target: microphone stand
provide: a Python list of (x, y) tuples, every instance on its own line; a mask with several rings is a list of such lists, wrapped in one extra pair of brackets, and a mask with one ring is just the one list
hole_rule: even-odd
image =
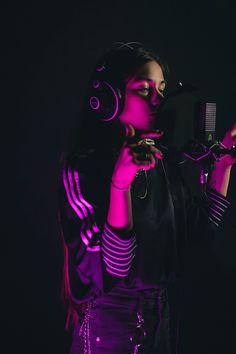
[[(212, 126), (214, 120), (213, 117), (214, 113), (215, 112), (210, 112), (210, 118), (208, 122), (208, 128), (210, 123), (210, 130), (203, 131), (201, 126), (201, 130), (199, 132), (198, 126), (195, 130), (195, 134), (197, 131), (197, 136), (195, 136), (195, 140), (191, 140), (186, 144), (182, 147), (169, 151), (171, 155), (177, 153), (177, 156), (182, 155), (186, 160), (177, 163), (184, 163), (187, 159), (197, 164), (199, 172), (199, 178), (202, 192), (205, 192), (209, 174), (214, 168), (214, 164), (217, 159), (221, 156), (229, 153), (232, 157), (236, 157), (236, 147), (234, 144), (229, 150), (219, 141), (214, 141), (213, 139), (215, 127), (214, 129)], [(198, 88), (191, 84), (187, 83), (178, 82), (176, 89), (172, 90), (165, 98), (162, 103), (161, 108), (162, 110), (169, 98), (180, 95), (184, 93), (192, 93), (197, 92)], [(201, 125), (203, 124), (202, 120), (201, 111), (199, 111), (200, 116), (201, 120)], [(214, 111), (214, 107), (210, 108)], [(208, 141), (203, 143), (200, 141)]]
[(180, 151), (185, 158), (197, 164), (199, 172), (199, 178), (201, 189), (203, 193), (206, 191), (206, 187), (209, 173), (214, 169), (214, 165), (215, 161), (217, 161), (220, 156), (224, 155), (229, 154), (233, 157), (236, 157), (236, 145), (234, 145), (228, 150), (220, 141), (216, 141), (210, 144), (204, 144), (197, 141), (192, 140), (179, 149)]

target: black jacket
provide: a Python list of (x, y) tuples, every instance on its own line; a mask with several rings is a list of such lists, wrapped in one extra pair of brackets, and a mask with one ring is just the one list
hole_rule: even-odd
[[(109, 291), (115, 286), (130, 291), (164, 287), (181, 275), (189, 242), (205, 235), (209, 241), (219, 226), (223, 215), (230, 204), (228, 200), (220, 194), (207, 188), (206, 193), (192, 193), (184, 180), (180, 165), (168, 161), (158, 162), (155, 168), (149, 171), (146, 178), (144, 172), (139, 173), (133, 182), (131, 190), (134, 227), (129, 233), (123, 233), (107, 224), (106, 220), (109, 203), (109, 197), (110, 181), (113, 165), (107, 166), (107, 162), (97, 158), (95, 152), (91, 151), (85, 155), (75, 156), (67, 161), (63, 167), (60, 190), (60, 216), (64, 239), (68, 249), (68, 270), (72, 300), (77, 303), (81, 303)], [(146, 198), (142, 199), (147, 190)]]

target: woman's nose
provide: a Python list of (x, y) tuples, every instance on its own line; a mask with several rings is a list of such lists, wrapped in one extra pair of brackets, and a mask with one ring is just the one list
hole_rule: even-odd
[(164, 97), (161, 93), (156, 90), (155, 91), (152, 98), (152, 102), (151, 102), (153, 106), (156, 106), (161, 105), (159, 104), (163, 101)]

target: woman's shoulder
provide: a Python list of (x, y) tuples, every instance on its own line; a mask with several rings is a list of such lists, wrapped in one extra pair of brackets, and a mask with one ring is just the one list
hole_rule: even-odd
[(69, 156), (64, 160), (62, 168), (62, 176), (61, 180), (64, 186), (76, 186), (76, 189), (82, 193), (84, 198), (88, 200), (95, 205), (101, 205), (103, 201), (107, 199), (110, 183), (110, 172), (107, 168), (104, 160), (97, 150), (93, 149), (85, 149), (78, 152), (74, 153)]
[(85, 149), (78, 152), (73, 152), (72, 154), (68, 155), (63, 164), (63, 168), (72, 169), (70, 170), (76, 171), (83, 174), (89, 173), (94, 165), (94, 161), (96, 161), (96, 154), (94, 149)]

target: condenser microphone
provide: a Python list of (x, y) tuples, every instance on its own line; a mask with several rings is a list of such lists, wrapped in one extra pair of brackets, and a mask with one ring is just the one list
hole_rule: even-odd
[(216, 103), (206, 102), (197, 102), (195, 107), (194, 128), (194, 140), (205, 145), (208, 145), (214, 142), (215, 138), (216, 124)]
[(216, 130), (216, 103), (208, 102), (202, 102), (198, 101), (195, 106), (194, 125), (194, 139), (189, 141), (182, 149), (184, 156), (194, 161), (199, 162), (204, 160), (208, 160), (213, 163), (220, 155), (228, 154), (235, 158), (236, 154), (236, 147), (234, 144), (231, 148), (227, 148), (219, 141), (215, 140)]

